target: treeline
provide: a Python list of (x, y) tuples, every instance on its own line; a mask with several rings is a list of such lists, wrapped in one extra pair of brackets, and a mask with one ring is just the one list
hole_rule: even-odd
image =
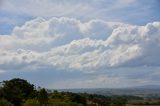
[(80, 93), (63, 92), (59, 92), (57, 91), (51, 92), (43, 88), (38, 87), (37, 89), (32, 83), (31, 85), (28, 81), (21, 79), (16, 78), (8, 81), (4, 81), (0, 83), (0, 106), (125, 106), (127, 103), (129, 99), (141, 99), (141, 98), (129, 96), (106, 96), (94, 94)]

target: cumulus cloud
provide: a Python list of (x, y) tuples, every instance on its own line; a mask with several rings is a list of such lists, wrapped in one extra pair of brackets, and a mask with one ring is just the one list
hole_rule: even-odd
[(112, 22), (108, 22), (101, 20), (91, 20), (87, 22), (81, 22), (80, 20), (69, 18), (56, 18), (54, 17), (50, 19), (37, 18), (33, 20), (26, 22), (24, 25), (15, 27), (10, 35), (0, 36), (0, 43), (1, 41), (0, 50), (0, 65), (2, 70), (6, 69), (7, 70), (15, 69), (24, 70), (28, 69), (35, 70), (40, 68), (44, 69), (48, 67), (53, 69), (74, 70), (81, 70), (85, 72), (103, 70), (108, 68), (121, 67), (146, 66), (159, 66), (160, 64), (159, 60), (160, 46), (160, 22), (149, 23), (144, 26), (139, 26), (131, 25), (120, 23)]

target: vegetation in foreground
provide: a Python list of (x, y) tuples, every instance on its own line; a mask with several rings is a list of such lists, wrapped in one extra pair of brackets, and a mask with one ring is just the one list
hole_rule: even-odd
[[(60, 92), (56, 91), (52, 92), (43, 88), (38, 87), (37, 89), (33, 84), (31, 84), (25, 80), (17, 78), (14, 79), (10, 80), (1, 82), (0, 87), (0, 106), (125, 106), (129, 105), (131, 106), (131, 104), (138, 105), (140, 104), (141, 106), (145, 104), (154, 104), (158, 105), (159, 103), (158, 101), (154, 102), (147, 102), (149, 101), (142, 102), (143, 101), (143, 98), (132, 96), (106, 96), (94, 94), (80, 93), (64, 92)], [(137, 102), (138, 100), (141, 101), (141, 102)]]

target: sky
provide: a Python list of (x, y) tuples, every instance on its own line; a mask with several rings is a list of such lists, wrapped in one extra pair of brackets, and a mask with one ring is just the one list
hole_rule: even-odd
[(15, 78), (23, 78), (36, 85), (51, 89), (76, 88), (122, 88), (149, 85), (160, 85), (160, 27), (160, 0), (81, 0), (0, 0), (0, 81)]

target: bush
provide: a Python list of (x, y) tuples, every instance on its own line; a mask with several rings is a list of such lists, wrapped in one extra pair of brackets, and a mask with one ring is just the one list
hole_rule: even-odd
[(38, 100), (34, 99), (30, 99), (26, 101), (23, 105), (24, 106), (40, 106), (40, 104)]
[(0, 99), (0, 106), (12, 106), (14, 105), (5, 99)]
[(14, 104), (14, 106), (21, 106), (21, 105), (24, 99), (25, 100), (26, 100), (34, 97), (32, 96), (35, 95), (34, 85), (31, 84), (25, 80), (17, 78), (15, 78), (13, 79), (8, 81), (4, 81), (0, 84), (2, 84), (1, 93), (2, 97), (6, 99)]
[(38, 98), (37, 98), (41, 105), (43, 105), (47, 104), (48, 100), (48, 96), (47, 91), (43, 88), (42, 90), (41, 88), (38, 94)]

